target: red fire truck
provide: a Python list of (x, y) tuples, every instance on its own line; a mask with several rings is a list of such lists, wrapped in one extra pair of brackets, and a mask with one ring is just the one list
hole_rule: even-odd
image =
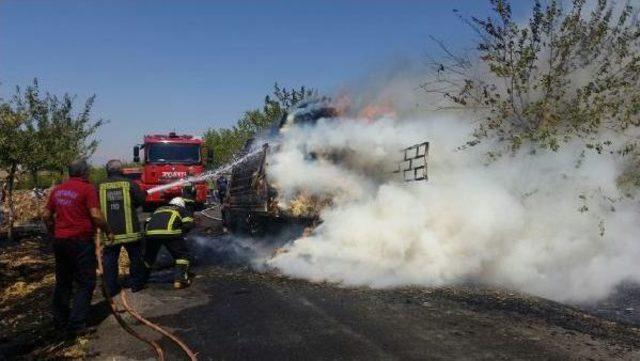
[[(148, 190), (157, 186), (170, 183), (190, 177), (202, 174), (207, 158), (211, 159), (213, 154), (205, 150), (201, 139), (188, 135), (180, 135), (172, 132), (167, 135), (163, 134), (145, 135), (143, 144), (134, 146), (133, 150), (134, 162), (141, 162), (141, 150), (143, 162), (141, 176), (137, 181), (144, 190)], [(150, 210), (166, 203), (174, 197), (183, 195), (183, 184), (157, 192), (148, 194), (144, 209)], [(191, 184), (194, 191), (194, 200), (197, 206), (201, 206), (207, 201), (208, 187), (206, 181)]]

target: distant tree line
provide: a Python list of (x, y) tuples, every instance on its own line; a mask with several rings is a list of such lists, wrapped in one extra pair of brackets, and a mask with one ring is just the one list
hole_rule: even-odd
[(314, 91), (303, 86), (297, 89), (288, 89), (281, 87), (276, 83), (272, 94), (266, 96), (264, 102), (262, 109), (253, 109), (245, 112), (235, 125), (229, 128), (211, 128), (204, 133), (203, 139), (207, 148), (213, 150), (214, 154), (212, 166), (217, 167), (231, 161), (236, 154), (242, 150), (247, 141), (270, 126), (284, 115), (288, 109), (294, 106), (304, 100), (315, 95)]

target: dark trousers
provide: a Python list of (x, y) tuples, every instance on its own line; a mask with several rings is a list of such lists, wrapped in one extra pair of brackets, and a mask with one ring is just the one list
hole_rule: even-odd
[[(96, 272), (97, 262), (93, 240), (89, 239), (56, 239), (53, 244), (55, 259), (55, 275), (56, 281), (53, 300), (53, 310), (54, 322), (59, 326), (67, 324), (72, 329), (80, 329), (86, 326), (86, 321), (96, 283)], [(69, 308), (73, 292), (73, 306)], [(74, 292), (74, 282), (77, 287)]]
[(226, 195), (226, 189), (218, 189), (217, 194), (219, 201), (221, 204), (224, 203)]
[(176, 237), (149, 237), (145, 238), (146, 246), (144, 259), (145, 265), (149, 268), (151, 268), (156, 259), (158, 253), (163, 244), (165, 246), (173, 258), (174, 262), (178, 260), (189, 260), (189, 254), (185, 239), (181, 235)]
[(103, 259), (104, 277), (108, 293), (112, 296), (116, 295), (120, 290), (120, 286), (118, 280), (118, 266), (121, 247), (124, 247), (128, 255), (130, 266), (130, 271), (131, 286), (134, 287), (142, 286), (144, 283), (144, 267), (142, 253), (141, 241), (135, 241), (109, 246), (105, 246), (103, 250)]

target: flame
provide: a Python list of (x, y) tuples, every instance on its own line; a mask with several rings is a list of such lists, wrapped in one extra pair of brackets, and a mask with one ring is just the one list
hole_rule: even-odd
[(319, 216), (320, 212), (324, 209), (331, 206), (334, 203), (330, 197), (321, 197), (301, 191), (293, 199), (286, 201), (278, 197), (271, 200), (268, 204), (268, 212), (275, 215), (285, 214), (294, 217), (315, 218)]
[(384, 118), (388, 118), (397, 119), (397, 114), (393, 102), (389, 99), (379, 99), (373, 102), (368, 103), (362, 107), (356, 105), (352, 96), (347, 92), (343, 90), (335, 99), (332, 104), (340, 117), (350, 115), (355, 117), (368, 123)]
[(394, 106), (390, 100), (385, 100), (379, 103), (369, 104), (362, 108), (358, 115), (358, 118), (367, 120), (368, 124), (382, 118), (391, 118), (395, 119), (397, 116)]

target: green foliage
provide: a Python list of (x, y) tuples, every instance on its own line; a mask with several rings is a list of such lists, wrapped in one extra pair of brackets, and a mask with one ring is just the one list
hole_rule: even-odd
[[(65, 169), (65, 172), (61, 172), (41, 171), (37, 173), (37, 177), (33, 177), (33, 173), (29, 178), (24, 174), (17, 175), (18, 181), (16, 184), (15, 189), (31, 189), (35, 187), (42, 188), (47, 188), (54, 184), (58, 184), (68, 177)], [(89, 180), (95, 184), (99, 183), (107, 179), (106, 168), (102, 166), (92, 166), (90, 170)], [(139, 164), (133, 163), (123, 163), (123, 168), (128, 168), (139, 167)]]
[(206, 147), (213, 150), (214, 154), (214, 158), (211, 164), (214, 168), (226, 163), (232, 160), (235, 154), (242, 150), (247, 141), (256, 134), (272, 125), (274, 121), (278, 120), (285, 114), (287, 109), (297, 104), (303, 100), (313, 96), (315, 92), (304, 87), (289, 90), (282, 88), (276, 83), (272, 95), (266, 95), (263, 109), (256, 109), (245, 112), (243, 116), (237, 121), (236, 125), (230, 128), (212, 128), (206, 131), (203, 137)]
[(607, 145), (599, 138), (603, 130), (620, 131), (640, 125), (640, 25), (633, 16), (638, 9), (630, 5), (618, 6), (611, 0), (598, 0), (593, 8), (587, 9), (584, 0), (571, 0), (570, 6), (564, 8), (561, 1), (550, 0), (543, 5), (539, 0), (534, 1), (529, 21), (525, 23), (514, 21), (509, 0), (490, 0), (495, 15), (486, 19), (460, 17), (477, 32), (479, 57), (484, 67), (478, 70), (476, 63), (454, 55), (448, 51), (444, 62), (433, 62), (438, 71), (436, 79), (423, 86), (428, 92), (442, 94), (453, 106), (476, 111), (483, 116), (476, 132), (477, 141), (489, 137), (505, 142), (508, 149), (515, 150), (526, 144), (556, 150), (565, 142), (576, 137), (584, 139), (595, 150), (601, 151)]
[(6, 169), (8, 174), (7, 179), (9, 218), (8, 216), (9, 231), (8, 238), (12, 240), (13, 212), (13, 205), (12, 196), (14, 187), (14, 183), (19, 164), (24, 154), (26, 139), (23, 131), (27, 118), (2, 100), (0, 103), (0, 169)]
[(5, 168), (16, 167), (24, 155), (24, 148), (25, 139), (23, 130), (27, 120), (25, 115), (17, 111), (8, 103), (2, 102), (0, 105), (0, 167)]
[(92, 167), (90, 171), (89, 179), (93, 184), (97, 184), (101, 182), (106, 180), (107, 178), (106, 168), (104, 167)]
[[(97, 184), (101, 182), (106, 180), (107, 178), (106, 166), (92, 166), (90, 172), (89, 179), (93, 184)], [(140, 168), (140, 163), (126, 162), (123, 161), (122, 168)]]
[[(29, 173), (32, 177), (31, 181), (21, 181), (21, 188), (30, 185), (36, 186), (43, 185), (48, 186), (60, 176), (62, 175), (71, 161), (79, 157), (87, 157), (93, 154), (97, 146), (97, 141), (89, 139), (103, 123), (103, 120), (92, 121), (90, 114), (95, 96), (89, 97), (79, 113), (74, 112), (74, 99), (66, 93), (61, 99), (54, 95), (40, 93), (38, 83), (36, 80), (22, 91), (19, 87), (11, 100), (0, 99), (0, 169), (8, 169), (8, 180), (11, 190), (17, 173)], [(44, 179), (37, 178), (42, 171), (47, 171)]]
[(91, 121), (90, 113), (95, 99), (95, 95), (87, 99), (82, 109), (78, 114), (74, 114), (73, 98), (65, 93), (62, 98), (49, 94), (41, 95), (38, 86), (37, 79), (33, 84), (27, 87), (23, 92), (18, 89), (14, 101), (16, 111), (24, 116), (25, 122), (21, 132), (25, 141), (23, 145), (23, 155), (20, 165), (34, 174), (41, 170), (47, 170), (63, 172), (71, 161), (79, 157), (88, 157), (94, 153), (97, 147), (97, 140), (88, 140), (104, 122), (101, 120)]
[(77, 157), (90, 156), (97, 148), (97, 141), (87, 141), (103, 123), (100, 119), (94, 123), (90, 118), (90, 113), (95, 97), (90, 97), (86, 102), (82, 111), (78, 115), (73, 114), (73, 98), (66, 94), (61, 99), (49, 94), (42, 96), (39, 91), (37, 79), (23, 92), (18, 88), (14, 97), (9, 101), (0, 98), (0, 169), (8, 169), (9, 238), (12, 238), (13, 216), (13, 194), (15, 179), (19, 172), (28, 172), (32, 175), (31, 184), (22, 181), (21, 186), (32, 185), (39, 185), (38, 173), (43, 170), (54, 171), (61, 175), (68, 164)]
[(236, 126), (229, 128), (222, 128), (216, 129), (212, 128), (206, 131), (203, 137), (206, 148), (213, 150), (213, 158), (210, 163), (210, 166), (217, 167), (231, 160), (236, 153), (241, 150), (243, 146), (252, 135), (242, 131)]
[(17, 175), (18, 181), (15, 186), (15, 189), (20, 190), (27, 190), (35, 188), (47, 188), (53, 185), (58, 184), (63, 181), (66, 176), (58, 172), (52, 172), (42, 171), (37, 173), (37, 177), (33, 177), (32, 173), (30, 177), (25, 174)]

